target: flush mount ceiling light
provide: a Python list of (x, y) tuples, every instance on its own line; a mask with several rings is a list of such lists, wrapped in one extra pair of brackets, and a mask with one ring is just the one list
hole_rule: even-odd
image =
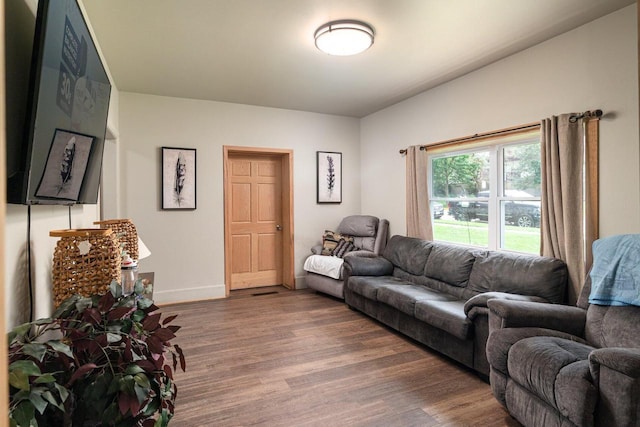
[(354, 55), (365, 51), (374, 43), (374, 31), (371, 26), (363, 22), (355, 20), (340, 20), (330, 22), (323, 25), (317, 29), (314, 35), (316, 47), (322, 51), (331, 55), (344, 56)]

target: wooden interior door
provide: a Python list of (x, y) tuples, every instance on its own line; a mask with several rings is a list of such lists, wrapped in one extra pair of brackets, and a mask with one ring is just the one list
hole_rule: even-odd
[(227, 181), (228, 195), (228, 231), (231, 261), (230, 290), (282, 284), (282, 173), (282, 159), (277, 156), (254, 154), (234, 154), (229, 156)]

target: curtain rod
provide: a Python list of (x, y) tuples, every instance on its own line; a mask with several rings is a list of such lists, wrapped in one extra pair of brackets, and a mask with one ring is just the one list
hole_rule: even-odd
[[(540, 126), (540, 122), (534, 122), (536, 123), (531, 123), (484, 133), (478, 133), (469, 136), (447, 140), (427, 145), (419, 145), (420, 150), (424, 150), (428, 147), (433, 148), (446, 145), (470, 141), (478, 139), (501, 135), (532, 129)], [(579, 114), (570, 116), (569, 121), (574, 124), (578, 120), (585, 118), (600, 118), (603, 114), (602, 110), (597, 109), (592, 111), (588, 110)], [(401, 155), (406, 154), (407, 149), (398, 150)]]
[(588, 110), (580, 114), (570, 116), (569, 121), (572, 123), (574, 123), (580, 119), (585, 118), (589, 119), (592, 118), (599, 118), (603, 115), (603, 111), (599, 109), (597, 109), (592, 111)]

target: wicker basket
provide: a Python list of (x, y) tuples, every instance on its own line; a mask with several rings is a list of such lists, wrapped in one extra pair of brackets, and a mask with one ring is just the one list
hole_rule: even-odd
[(108, 293), (110, 283), (114, 280), (119, 282), (121, 277), (121, 259), (119, 242), (114, 232), (110, 229), (71, 229), (67, 230), (54, 230), (49, 232), (51, 237), (60, 237), (54, 252), (52, 272), (53, 276), (53, 293), (54, 303), (56, 307), (67, 298), (75, 294), (85, 296)]
[(126, 250), (129, 255), (133, 260), (139, 260), (138, 240), (138, 236), (136, 228), (132, 221), (129, 219), (113, 219), (111, 220), (97, 221), (93, 223), (99, 225), (103, 229), (112, 229), (120, 241), (124, 245), (123, 249)]

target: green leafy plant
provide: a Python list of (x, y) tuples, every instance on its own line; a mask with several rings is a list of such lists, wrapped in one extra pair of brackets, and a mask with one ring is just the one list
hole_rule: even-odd
[(173, 380), (173, 373), (178, 365), (185, 371), (185, 358), (180, 346), (170, 344), (180, 326), (168, 325), (177, 316), (170, 316), (161, 321), (161, 315), (151, 300), (144, 297), (144, 286), (138, 280), (132, 295), (123, 295), (120, 285), (115, 282), (110, 285), (110, 293), (88, 297), (74, 296), (62, 302), (52, 317), (20, 325), (8, 334), (9, 346), (10, 426), (167, 426), (173, 415), (177, 388)]

